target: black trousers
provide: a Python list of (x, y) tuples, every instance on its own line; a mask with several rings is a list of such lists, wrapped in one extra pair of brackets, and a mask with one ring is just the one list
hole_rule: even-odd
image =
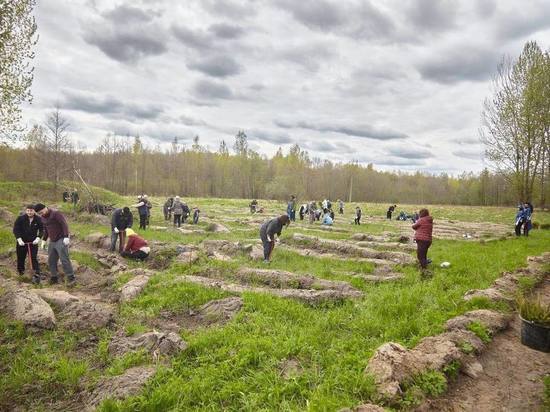
[(40, 269), (39, 264), (37, 258), (38, 249), (38, 245), (31, 244), (22, 246), (21, 247), (18, 243), (16, 247), (17, 261), (17, 269), (19, 273), (24, 273), (25, 269), (25, 262), (27, 258), (29, 250), (30, 250), (32, 266), (33, 271), (38, 274), (40, 273)]
[(147, 215), (139, 215), (140, 220), (140, 224), (139, 228), (145, 230), (147, 225), (148, 218)]
[(357, 225), (360, 225), (360, 221), (361, 217), (357, 217), (354, 219), (354, 223)]
[(422, 240), (416, 240), (417, 246), (417, 257), (419, 262), (422, 269), (426, 269), (427, 267), (427, 254), (428, 250), (431, 245), (432, 241)]
[(393, 212), (389, 211), (387, 213), (387, 219), (391, 219), (390, 220), (392, 219), (392, 213)]
[(140, 250), (138, 250), (134, 252), (124, 251), (121, 254), (121, 256), (132, 259), (139, 260), (143, 260), (147, 258), (148, 256), (148, 254)]
[(520, 221), (517, 225), (516, 223), (515, 230), (515, 232), (516, 236), (520, 236), (521, 234), (521, 229), (524, 223), (522, 222), (524, 221)]
[(180, 214), (174, 214), (174, 225), (178, 224), (177, 225), (177, 227), (180, 227), (181, 225), (181, 219), (182, 215)]

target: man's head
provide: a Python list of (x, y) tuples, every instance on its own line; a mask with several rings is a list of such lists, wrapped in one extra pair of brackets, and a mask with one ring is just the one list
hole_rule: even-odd
[(39, 216), (44, 216), (48, 215), (49, 211), (48, 207), (41, 203), (37, 203), (34, 207), (35, 212), (39, 214)]
[(282, 215), (278, 218), (280, 222), (284, 225), (288, 226), (290, 224), (290, 220), (288, 215), (284, 214), (285, 215)]
[(130, 209), (128, 207), (124, 207), (122, 210), (123, 214), (125, 215), (129, 215), (130, 213)]
[(429, 216), (429, 210), (424, 208), (419, 211), (419, 215), (420, 217), (424, 217)]
[(25, 209), (25, 211), (26, 215), (30, 218), (34, 217), (35, 215), (34, 205), (27, 205)]

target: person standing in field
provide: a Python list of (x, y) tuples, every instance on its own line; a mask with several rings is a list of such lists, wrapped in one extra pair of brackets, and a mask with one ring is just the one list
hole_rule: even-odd
[(183, 205), (181, 201), (179, 196), (175, 196), (172, 207), (172, 210), (174, 218), (174, 226), (180, 227), (181, 225), (181, 218), (183, 214)]
[(391, 220), (392, 218), (392, 214), (396, 208), (398, 206), (394, 205), (392, 205), (388, 208), (387, 215), (387, 219)]
[(287, 213), (290, 219), (290, 221), (295, 221), (296, 205), (296, 197), (293, 195), (292, 195), (290, 200), (287, 205)]
[(117, 208), (113, 213), (111, 221), (111, 245), (110, 249), (113, 253), (115, 251), (117, 242), (119, 239), (119, 254), (123, 251), (126, 238), (126, 229), (132, 227), (133, 223), (133, 216), (128, 206), (123, 208)]
[(357, 205), (356, 210), (354, 222), (355, 225), (360, 225), (361, 215), (362, 217), (362, 211), (360, 207), (358, 206)]
[(200, 211), (197, 205), (193, 209), (193, 224), (197, 225), (199, 221)]
[(165, 221), (167, 221), (171, 220), (171, 216), (173, 203), (174, 199), (171, 197), (167, 199), (163, 206), (163, 212)]
[(16, 239), (17, 269), (20, 276), (23, 276), (25, 271), (25, 261), (28, 255), (30, 256), (32, 268), (35, 271), (31, 281), (36, 284), (40, 284), (40, 267), (37, 259), (38, 249), (38, 244), (43, 235), (44, 229), (41, 219), (37, 216), (33, 205), (28, 205), (25, 210), (25, 214), (20, 215), (15, 221), (13, 228), (13, 233)]
[(276, 236), (280, 236), (282, 231), (283, 226), (287, 226), (291, 223), (288, 215), (282, 215), (272, 219), (263, 223), (260, 228), (260, 239), (262, 240), (264, 252), (264, 263), (270, 263), (271, 255), (275, 246)]
[(532, 204), (530, 202), (526, 202), (524, 205), (524, 214), (525, 218), (524, 225), (524, 235), (527, 237), (532, 227), (532, 214), (534, 209)]
[(515, 221), (515, 232), (516, 236), (521, 236), (521, 229), (525, 222), (526, 217), (526, 213), (523, 204), (519, 204), (521, 205), (518, 205), (518, 210), (516, 214)]
[(339, 209), (339, 214), (343, 214), (344, 212), (344, 202), (342, 200), (338, 199)]
[(58, 211), (47, 207), (41, 203), (37, 203), (33, 209), (41, 216), (44, 227), (44, 232), (43, 241), (49, 240), (48, 249), (48, 264), (50, 271), (50, 283), (54, 284), (58, 283), (58, 273), (57, 264), (60, 259), (67, 281), (70, 286), (75, 283), (75, 277), (73, 268), (70, 260), (69, 253), (70, 238), (69, 237), (69, 228), (66, 220), (63, 214)]
[(138, 203), (132, 206), (132, 207), (136, 207), (138, 209), (139, 219), (140, 223), (139, 228), (145, 230), (148, 222), (149, 209), (147, 203), (148, 203), (146, 194), (142, 196), (138, 196)]
[(308, 208), (309, 222), (310, 224), (314, 223), (315, 219), (316, 205), (317, 204), (313, 201), (308, 204)]
[(414, 238), (417, 244), (417, 257), (423, 274), (426, 274), (428, 261), (427, 256), (428, 250), (432, 243), (433, 219), (428, 210), (424, 208), (419, 211), (419, 219), (411, 226), (415, 231)]

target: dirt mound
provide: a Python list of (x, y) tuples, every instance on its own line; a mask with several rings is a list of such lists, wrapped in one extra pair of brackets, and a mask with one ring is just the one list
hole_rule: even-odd
[(32, 330), (50, 329), (54, 329), (56, 325), (56, 318), (53, 311), (46, 301), (32, 291), (24, 289), (10, 290), (0, 296), (0, 312), (10, 319), (22, 322), (28, 328)]
[(109, 236), (98, 232), (96, 232), (86, 236), (84, 239), (85, 242), (97, 248), (104, 249), (109, 249), (111, 245), (111, 241)]
[(230, 297), (228, 298), (220, 299), (208, 302), (199, 308), (195, 316), (203, 322), (208, 324), (217, 323), (226, 323), (236, 316), (243, 306), (243, 300), (239, 297)]
[(16, 218), (15, 214), (14, 214), (4, 207), (0, 207), (0, 220), (10, 224), (13, 224)]
[(192, 264), (199, 260), (200, 256), (198, 247), (194, 245), (186, 245), (184, 246), (178, 246), (177, 249), (178, 254), (175, 260), (182, 263)]
[(123, 375), (107, 378), (102, 378), (97, 385), (94, 390), (87, 395), (86, 404), (91, 407), (97, 406), (104, 400), (110, 398), (120, 400), (133, 395), (140, 393), (147, 382), (155, 373), (155, 368), (151, 366), (140, 366), (131, 368), (125, 371)]
[(120, 302), (127, 302), (136, 298), (146, 286), (148, 284), (151, 274), (142, 274), (136, 276), (125, 284), (120, 288)]
[(179, 335), (173, 332), (164, 333), (164, 332), (151, 331), (135, 336), (126, 336), (122, 334), (116, 335), (110, 343), (108, 347), (109, 353), (114, 356), (121, 356), (129, 352), (139, 350), (144, 350), (155, 356), (160, 355), (172, 355), (184, 350), (187, 348), (187, 344), (183, 341)]
[(110, 306), (97, 302), (82, 300), (69, 302), (60, 312), (58, 316), (60, 322), (66, 329), (73, 330), (97, 330), (103, 328), (108, 327), (114, 323), (114, 315), (113, 310)]
[(208, 224), (206, 228), (206, 231), (216, 233), (229, 233), (230, 231), (227, 227), (219, 223), (213, 222), (209, 224)]

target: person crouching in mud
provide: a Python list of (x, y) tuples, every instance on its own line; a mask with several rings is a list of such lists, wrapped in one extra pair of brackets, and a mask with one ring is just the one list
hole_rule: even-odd
[(283, 226), (288, 226), (290, 222), (289, 216), (285, 214), (278, 217), (272, 219), (263, 223), (260, 229), (260, 237), (262, 241), (263, 245), (264, 253), (264, 263), (269, 263), (270, 261), (271, 255), (275, 245), (276, 236), (280, 236)]
[(426, 209), (421, 209), (419, 212), (419, 219), (411, 227), (416, 231), (414, 237), (417, 244), (417, 256), (421, 269), (423, 275), (429, 275), (427, 268), (428, 263), (427, 254), (429, 248), (432, 242), (433, 220), (432, 216), (429, 215), (429, 211)]

